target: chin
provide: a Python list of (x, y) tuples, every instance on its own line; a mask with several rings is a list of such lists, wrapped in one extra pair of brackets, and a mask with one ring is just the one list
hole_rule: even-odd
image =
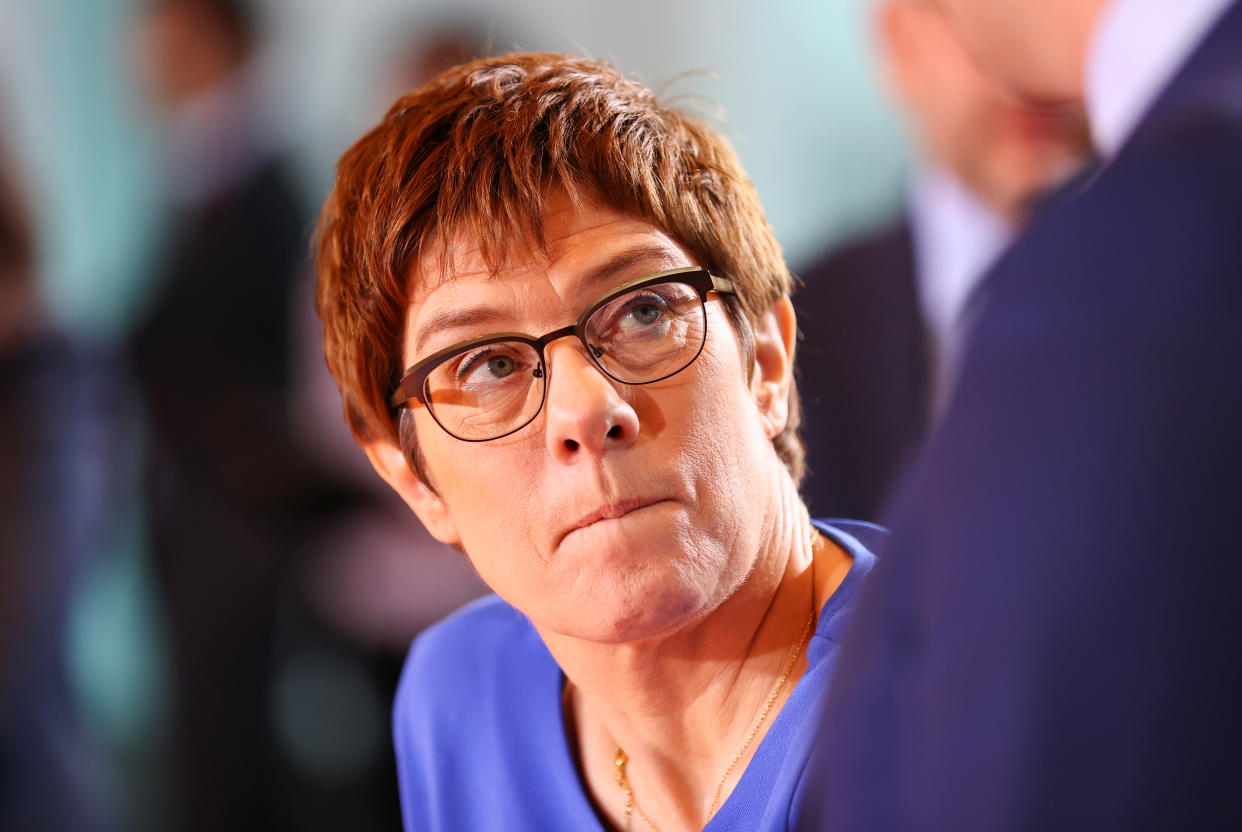
[(546, 614), (529, 616), (545, 627), (563, 635), (609, 645), (664, 637), (696, 622), (721, 603), (737, 580), (729, 581), (732, 570), (727, 550), (687, 531), (683, 517), (672, 503), (617, 521), (599, 524), (568, 539), (557, 554), (561, 567), (554, 582), (565, 588), (556, 594), (553, 608), (547, 592), (529, 596)]
[(564, 610), (559, 625), (551, 628), (564, 635), (604, 644), (621, 644), (657, 638), (668, 635), (699, 620), (712, 606), (710, 595), (701, 587), (688, 585), (677, 576), (669, 576), (655, 585), (643, 579), (604, 583), (583, 597), (576, 598), (573, 609)]

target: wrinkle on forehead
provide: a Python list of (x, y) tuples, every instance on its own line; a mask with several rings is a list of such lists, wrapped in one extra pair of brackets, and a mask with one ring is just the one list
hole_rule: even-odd
[[(517, 264), (549, 257), (554, 236), (548, 235), (548, 226), (559, 216), (605, 206), (601, 200), (586, 197), (575, 188), (558, 187), (545, 192), (538, 204), (526, 204), (526, 213), (508, 211), (498, 214), (470, 214), (446, 229), (436, 222), (434, 235), (418, 242), (410, 275), (409, 295), (412, 299), (425, 296), (456, 277), (480, 273), (495, 277)], [(491, 227), (479, 227), (485, 220)]]
[[(665, 238), (670, 259), (689, 253), (665, 232), (644, 219), (620, 212), (604, 204), (593, 201), (581, 203), (562, 196), (549, 201), (549, 209), (542, 219), (540, 235), (528, 228), (510, 238), (503, 252), (487, 252), (480, 236), (463, 227), (416, 261), (410, 275), (409, 299), (411, 307), (417, 306), (448, 283), (463, 278), (480, 277), (492, 280), (502, 280), (517, 272), (537, 269), (547, 274), (569, 253), (575, 253), (575, 240), (609, 225), (617, 226), (618, 234), (631, 232)], [(598, 221), (585, 224), (581, 221), (584, 214), (598, 213)]]

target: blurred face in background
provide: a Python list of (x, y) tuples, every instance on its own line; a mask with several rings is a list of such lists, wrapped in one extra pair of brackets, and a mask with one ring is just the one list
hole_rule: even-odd
[(144, 5), (135, 27), (131, 43), (136, 69), (142, 89), (158, 108), (167, 112), (174, 112), (198, 95), (207, 91), (225, 79), (244, 62), (247, 52), (246, 40), (240, 24), (229, 17), (227, 4), (216, 4), (206, 0), (154, 0)]
[[(880, 11), (880, 33), (888, 72), (902, 105), (916, 130), (922, 152), (950, 171), (994, 210), (1016, 223), (1023, 220), (1031, 198), (1053, 186), (1080, 166), (1089, 151), (1089, 134), (1081, 109), (1068, 107), (1037, 109), (1019, 102), (984, 75), (964, 49), (939, 8), (926, 0), (890, 0)], [(995, 3), (996, 8), (1010, 8), (1007, 3)]]
[(34, 232), (15, 167), (8, 164), (3, 149), (0, 145), (0, 353), (4, 352), (12, 343), (19, 342), (39, 323), (37, 286), (35, 272)]
[(1094, 23), (1109, 0), (921, 0), (939, 8), (958, 37), (989, 77), (1012, 94), (1036, 105), (1051, 106), (1081, 101), (1085, 54)]

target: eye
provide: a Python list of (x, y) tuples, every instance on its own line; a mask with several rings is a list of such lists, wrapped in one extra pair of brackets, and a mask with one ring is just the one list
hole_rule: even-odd
[(502, 378), (512, 373), (515, 368), (515, 363), (512, 356), (490, 356), (486, 361), (484, 365), (489, 373), (498, 378)]
[(668, 300), (655, 292), (645, 291), (640, 294), (624, 299), (616, 310), (607, 330), (627, 338), (638, 335), (657, 326), (669, 314)]
[(517, 354), (503, 345), (494, 345), (465, 355), (459, 363), (455, 374), (459, 384), (466, 385), (485, 385), (505, 379), (521, 369), (521, 360)]
[(629, 309), (629, 316), (636, 322), (647, 327), (657, 322), (663, 311), (663, 306), (654, 302), (644, 300), (640, 302), (636, 301)]
[(628, 349), (639, 345), (662, 343), (680, 331), (689, 315), (698, 307), (698, 298), (690, 287), (675, 282), (644, 287), (624, 293), (602, 306), (594, 313), (588, 325), (588, 334), (591, 343), (606, 352), (612, 353), (619, 349)]

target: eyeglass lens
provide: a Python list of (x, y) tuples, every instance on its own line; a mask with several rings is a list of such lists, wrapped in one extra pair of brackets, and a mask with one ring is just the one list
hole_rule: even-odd
[[(684, 283), (670, 282), (631, 290), (599, 306), (586, 321), (583, 333), (590, 357), (604, 372), (621, 383), (640, 384), (659, 380), (681, 371), (695, 359), (704, 344), (706, 324), (703, 304), (697, 291)], [(434, 368), (426, 379), (426, 401), (434, 418), (448, 432), (461, 439), (477, 441), (504, 436), (532, 420), (542, 406), (547, 375), (539, 352), (531, 344), (519, 341), (490, 342), (455, 356)]]

